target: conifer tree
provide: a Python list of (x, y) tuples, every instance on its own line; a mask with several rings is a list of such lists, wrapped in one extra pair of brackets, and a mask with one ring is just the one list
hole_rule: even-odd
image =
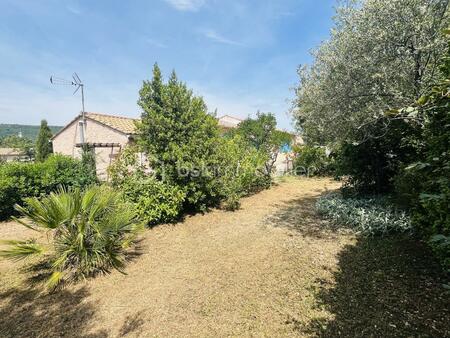
[(36, 152), (35, 159), (40, 162), (45, 160), (53, 151), (53, 149), (51, 141), (52, 133), (48, 125), (46, 120), (42, 120), (38, 136), (36, 143)]
[(158, 178), (165, 182), (179, 186), (186, 192), (185, 206), (194, 209), (203, 208), (216, 201), (217, 194), (214, 190), (213, 175), (208, 171), (208, 167), (217, 147), (218, 127), (215, 118), (207, 113), (207, 108), (202, 98), (194, 95), (192, 91), (184, 83), (180, 82), (173, 71), (167, 83), (163, 82), (160, 68), (155, 64), (153, 70), (153, 77), (151, 81), (144, 81), (138, 102), (142, 110), (142, 119), (138, 126), (138, 141), (144, 151), (147, 155), (151, 166)]

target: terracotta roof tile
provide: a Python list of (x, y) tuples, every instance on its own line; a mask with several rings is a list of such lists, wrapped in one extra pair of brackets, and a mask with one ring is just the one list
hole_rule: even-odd
[(22, 150), (13, 148), (0, 148), (0, 156), (15, 156), (24, 155), (24, 153)]
[(139, 119), (110, 115), (95, 113), (89, 113), (91, 112), (85, 114), (86, 118), (93, 120), (117, 130), (125, 134), (135, 134), (136, 131), (135, 122), (140, 120)]

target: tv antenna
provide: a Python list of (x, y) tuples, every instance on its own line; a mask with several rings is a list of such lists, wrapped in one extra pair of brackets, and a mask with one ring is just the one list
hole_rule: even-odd
[(74, 90), (73, 95), (81, 88), (82, 109), (81, 114), (81, 119), (79, 122), (81, 128), (80, 129), (80, 140), (82, 144), (84, 144), (85, 126), (85, 117), (84, 94), (84, 85), (79, 77), (75, 71), (72, 75), (72, 80), (67, 80), (62, 78), (51, 76), (50, 75), (50, 80), (51, 84), (56, 85), (61, 85), (72, 86), (76, 87), (75, 92)]

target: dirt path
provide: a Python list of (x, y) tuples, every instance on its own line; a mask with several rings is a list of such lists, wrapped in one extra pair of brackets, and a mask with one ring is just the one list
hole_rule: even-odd
[[(0, 297), (0, 337), (53, 337), (66, 336), (89, 337), (205, 337), (248, 336), (263, 337), (325, 335), (335, 333), (361, 332), (361, 327), (367, 327), (368, 322), (354, 328), (347, 326), (344, 318), (336, 323), (343, 310), (324, 303), (325, 293), (335, 289), (341, 269), (342, 253), (358, 244), (355, 236), (325, 230), (313, 210), (314, 201), (324, 190), (337, 188), (337, 184), (327, 179), (303, 180), (290, 179), (280, 185), (251, 197), (244, 199), (241, 210), (234, 212), (215, 210), (204, 215), (193, 216), (178, 224), (161, 226), (146, 232), (142, 244), (142, 254), (129, 264), (124, 275), (116, 272), (67, 288), (55, 295), (46, 295), (24, 285), (16, 273), (19, 264), (0, 262), (0, 278), (10, 286), (3, 285)], [(0, 237), (7, 238), (25, 236), (11, 223), (0, 228)], [(433, 324), (438, 332), (445, 332), (446, 328), (438, 317)], [(389, 328), (382, 310), (382, 317), (374, 319)], [(427, 318), (422, 317), (423, 325), (428, 325)], [(335, 325), (332, 333), (326, 329)], [(439, 292), (432, 296), (441, 297)], [(400, 325), (393, 320), (392, 325)]]

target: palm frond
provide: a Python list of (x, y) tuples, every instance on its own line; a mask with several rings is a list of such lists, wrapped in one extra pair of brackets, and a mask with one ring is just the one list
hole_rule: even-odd
[[(27, 199), (24, 207), (16, 206), (17, 210), (26, 218), (19, 223), (34, 229), (48, 229), (53, 231), (53, 254), (50, 259), (53, 273), (49, 280), (47, 285), (53, 288), (63, 281), (72, 281), (99, 273), (108, 273), (111, 269), (115, 269), (123, 273), (126, 261), (126, 251), (134, 242), (137, 236), (144, 228), (144, 223), (136, 221), (134, 212), (130, 208), (124, 207), (120, 194), (105, 186), (93, 186), (82, 192), (78, 189), (66, 190), (62, 189), (41, 199), (35, 198)], [(18, 241), (11, 243), (13, 247), (3, 252), (4, 257), (22, 257), (42, 251), (40, 246), (33, 242), (23, 242)]]
[(38, 244), (37, 244), (35, 240), (22, 241), (10, 240), (4, 240), (0, 242), (0, 243), (9, 246), (9, 249), (0, 250), (0, 257), (16, 261), (24, 259), (34, 255), (40, 255), (44, 253), (44, 247)]
[(63, 281), (64, 276), (63, 272), (59, 271), (54, 271), (49, 278), (46, 283), (46, 285), (48, 288), (53, 290), (54, 289)]

